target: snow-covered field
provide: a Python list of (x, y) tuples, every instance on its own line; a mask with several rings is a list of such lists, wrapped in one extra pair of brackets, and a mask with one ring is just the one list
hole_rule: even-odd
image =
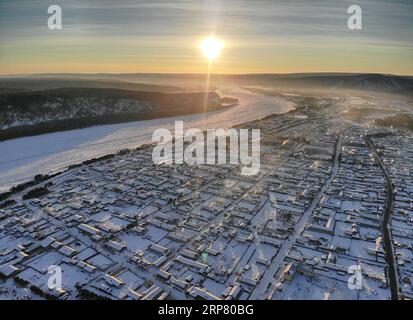
[(150, 142), (154, 130), (160, 127), (167, 128), (173, 131), (175, 120), (183, 120), (185, 128), (198, 128), (202, 129), (215, 128), (227, 128), (235, 125), (264, 117), (276, 113), (283, 113), (293, 108), (291, 104), (278, 98), (254, 94), (239, 88), (222, 88), (218, 93), (225, 96), (238, 98), (240, 102), (238, 106), (210, 113), (133, 122), (120, 124), (106, 125), (68, 131), (52, 133), (30, 137), (26, 137), (0, 142), (0, 192), (5, 191), (11, 186), (30, 180), (37, 174), (41, 173), (46, 174), (56, 172), (82, 161), (112, 153), (125, 148), (132, 148)]

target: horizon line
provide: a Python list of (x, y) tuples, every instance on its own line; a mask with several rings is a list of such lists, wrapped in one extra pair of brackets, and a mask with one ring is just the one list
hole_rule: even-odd
[[(54, 75), (192, 75), (203, 76), (207, 75), (206, 73), (176, 72), (109, 72), (41, 72), (37, 73), (11, 73), (1, 74), (0, 72), (0, 77), (25, 76), (31, 76)], [(413, 77), (413, 74), (379, 73), (381, 72), (352, 72), (330, 71), (316, 71), (312, 72), (297, 72), (285, 73), (263, 72), (253, 73), (255, 72), (245, 73), (215, 73), (210, 76), (242, 76), (265, 75), (305, 75), (318, 74), (331, 75), (335, 74), (350, 75), (379, 75), (392, 76), (409, 77)]]

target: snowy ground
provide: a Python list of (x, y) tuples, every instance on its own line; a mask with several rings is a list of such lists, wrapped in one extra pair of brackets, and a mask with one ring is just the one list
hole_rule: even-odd
[(225, 128), (277, 113), (283, 113), (293, 108), (291, 104), (278, 98), (259, 95), (237, 88), (222, 88), (218, 93), (225, 96), (238, 98), (240, 102), (238, 106), (211, 113), (134, 122), (119, 124), (107, 125), (21, 138), (0, 142), (0, 192), (5, 191), (11, 186), (30, 180), (37, 174), (41, 173), (45, 174), (59, 171), (70, 165), (89, 159), (112, 153), (125, 148), (132, 148), (151, 141), (152, 134), (155, 129), (160, 127), (167, 128), (173, 131), (174, 121), (179, 120), (184, 121), (185, 128), (193, 127), (202, 129), (213, 128)]

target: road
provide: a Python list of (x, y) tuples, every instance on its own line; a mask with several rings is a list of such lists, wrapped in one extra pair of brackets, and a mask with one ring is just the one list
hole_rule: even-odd
[(382, 224), (386, 253), (386, 259), (388, 266), (388, 271), (389, 283), (391, 291), (391, 295), (393, 300), (398, 300), (400, 291), (399, 290), (398, 285), (397, 264), (395, 258), (394, 249), (392, 239), (390, 221), (391, 223), (391, 215), (393, 207), (394, 192), (393, 188), (393, 184), (391, 180), (387, 170), (380, 156), (374, 146), (369, 135), (366, 136), (366, 141), (370, 148), (373, 152), (375, 158), (378, 163), (383, 171), (385, 176), (387, 193), (384, 214)]
[(304, 213), (295, 227), (292, 235), (282, 243), (278, 253), (273, 261), (262, 277), (259, 283), (255, 288), (250, 297), (251, 300), (264, 299), (264, 294), (267, 290), (268, 283), (273, 283), (276, 274), (280, 266), (282, 266), (288, 253), (292, 248), (303, 231), (313, 212), (319, 203), (323, 195), (327, 191), (338, 172), (339, 166), (339, 156), (341, 148), (341, 136), (339, 136), (336, 149), (332, 171), (331, 175)]

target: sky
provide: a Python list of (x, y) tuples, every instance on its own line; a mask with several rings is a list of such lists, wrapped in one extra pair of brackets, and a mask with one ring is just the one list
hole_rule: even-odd
[[(326, 0), (322, 1), (296, 0), (196, 0), (192, 1), (176, 0), (120, 0), (116, 1), (102, 0), (0, 0), (0, 74), (59, 73), (72, 72), (95, 73), (133, 73), (138, 72), (171, 73), (207, 73), (208, 63), (199, 48), (200, 41), (212, 35), (224, 42), (224, 49), (212, 66), (214, 73), (284, 73), (307, 72), (359, 72), (413, 75), (413, 0), (407, 0)], [(352, 4), (361, 5), (363, 26), (362, 30), (350, 30), (347, 26), (347, 8)], [(49, 16), (47, 12), (48, 5), (56, 4), (62, 7), (62, 30), (49, 30), (47, 24)]]

